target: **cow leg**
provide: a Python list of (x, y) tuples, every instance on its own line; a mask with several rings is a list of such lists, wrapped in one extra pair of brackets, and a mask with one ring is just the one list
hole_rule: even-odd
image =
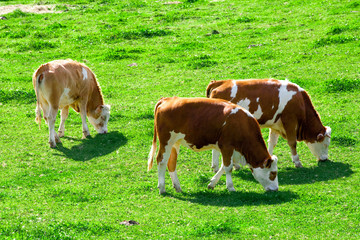
[(221, 149), (221, 153), (223, 158), (223, 163), (220, 170), (218, 172), (211, 180), (210, 185), (209, 183), (208, 188), (213, 189), (215, 185), (225, 170), (226, 176), (226, 185), (228, 190), (231, 191), (236, 191), (233, 185), (231, 174), (233, 166), (233, 151), (235, 150), (228, 148), (230, 149)]
[(273, 156), (273, 151), (278, 141), (279, 135), (279, 134), (275, 132), (275, 131), (270, 128), (269, 133), (268, 146), (268, 150), (271, 156), (272, 154)]
[(65, 120), (67, 119), (69, 112), (69, 107), (68, 106), (64, 107), (61, 111), (61, 120), (60, 125), (58, 131), (58, 135), (59, 137), (63, 137), (64, 136), (65, 128)]
[(288, 144), (290, 147), (292, 156), (292, 160), (295, 165), (297, 168), (301, 168), (303, 167), (300, 161), (299, 157), (297, 153), (296, 147), (297, 143), (296, 140), (292, 140), (288, 139)]
[(55, 148), (56, 147), (56, 143), (61, 143), (60, 139), (57, 134), (55, 130), (55, 122), (58, 110), (58, 108), (53, 108), (55, 107), (50, 106), (48, 117), (49, 136), (49, 143), (51, 148)]
[(219, 170), (219, 164), (220, 152), (217, 150), (213, 149), (212, 152), (212, 168), (215, 173), (217, 173)]
[(216, 185), (220, 178), (223, 174), (225, 172), (223, 164), (222, 164), (220, 168), (217, 172), (212, 178), (210, 181), (210, 183), (208, 185), (208, 189), (214, 189), (215, 185)]
[(48, 124), (48, 119), (50, 108), (50, 106), (46, 103), (44, 102), (40, 104), (41, 108), (43, 112), (45, 123)]
[(166, 167), (171, 154), (172, 148), (172, 144), (170, 144), (168, 143), (166, 147), (162, 144), (161, 140), (159, 138), (160, 142), (159, 151), (157, 156), (158, 174), (158, 183), (159, 193), (162, 194), (166, 192), (165, 189), (165, 179)]
[[(296, 149), (297, 143), (296, 131), (296, 127), (294, 123), (296, 123), (295, 119), (290, 118), (286, 119), (283, 118), (282, 121), (283, 119), (284, 128), (285, 132), (286, 132), (286, 136), (288, 144), (291, 150), (292, 158), (292, 160), (296, 167), (299, 168), (303, 167), (301, 163)], [(284, 123), (288, 123), (286, 124), (284, 124)]]
[(236, 170), (240, 170), (241, 168), (240, 162), (241, 163), (246, 163), (246, 160), (244, 156), (242, 154), (239, 159), (237, 159), (234, 157), (233, 156), (233, 161), (234, 169)]
[(173, 186), (177, 192), (182, 192), (182, 189), (181, 189), (179, 180), (177, 176), (176, 168), (177, 158), (179, 150), (180, 145), (179, 144), (175, 144), (171, 151), (170, 157), (167, 165), (169, 170), (169, 172), (173, 185)]
[(83, 103), (83, 101), (80, 105), (80, 113), (82, 121), (83, 135), (82, 139), (83, 138), (84, 139), (88, 136), (90, 135), (88, 126), (86, 120), (87, 114), (86, 107), (86, 103)]
[(236, 191), (233, 185), (232, 179), (231, 175), (233, 167), (233, 157), (234, 149), (228, 148), (224, 149), (222, 149), (223, 163), (226, 175), (226, 185), (228, 190), (231, 191)]

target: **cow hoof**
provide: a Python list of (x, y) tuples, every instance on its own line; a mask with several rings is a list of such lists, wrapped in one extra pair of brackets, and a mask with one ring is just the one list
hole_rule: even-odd
[(234, 167), (235, 170), (237, 171), (241, 169), (241, 166), (237, 164), (235, 164)]
[(82, 139), (85, 139), (90, 137), (90, 134), (86, 135), (83, 135)]
[(58, 136), (60, 137), (64, 137), (64, 132), (62, 131), (58, 131)]
[(52, 148), (56, 148), (56, 143), (54, 142), (49, 142), (50, 147)]
[(56, 144), (57, 143), (61, 143), (61, 141), (59, 137), (57, 136), (55, 139)]
[(295, 163), (296, 168), (303, 168), (302, 164), (299, 162), (300, 163)]
[(178, 192), (182, 192), (182, 189), (179, 187), (174, 187), (177, 193)]
[(214, 190), (214, 185), (213, 187), (210, 183), (207, 187), (208, 189), (213, 190)]
[(228, 190), (230, 192), (235, 192), (236, 191), (234, 187), (229, 187)]

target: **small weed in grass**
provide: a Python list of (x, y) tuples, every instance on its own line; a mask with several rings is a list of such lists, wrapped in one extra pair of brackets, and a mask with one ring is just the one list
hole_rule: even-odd
[(356, 41), (360, 40), (359, 39), (358, 37), (337, 35), (338, 36), (333, 36), (322, 38), (318, 40), (315, 41), (313, 45), (314, 48), (324, 47), (325, 46), (335, 44), (342, 44), (351, 42)]
[(19, 103), (31, 103), (35, 102), (36, 97), (34, 91), (16, 90), (0, 90), (0, 102), (3, 103), (7, 103), (11, 101), (15, 101)]
[(165, 36), (172, 34), (172, 32), (168, 30), (156, 29), (136, 29), (138, 30), (123, 31), (119, 31), (111, 35), (108, 39), (111, 40), (121, 39), (132, 40), (142, 38), (149, 38)]
[(332, 138), (332, 142), (333, 141), (338, 145), (347, 147), (351, 146), (355, 146), (357, 142), (357, 140), (352, 137), (346, 136), (336, 136)]
[(335, 92), (355, 91), (360, 89), (360, 80), (354, 79), (355, 80), (345, 79), (332, 79), (334, 80), (329, 80), (325, 82), (324, 81), (325, 87), (325, 91), (334, 93)]
[(217, 65), (217, 61), (211, 60), (211, 57), (208, 55), (202, 55), (198, 56), (192, 57), (190, 61), (188, 62), (187, 66), (192, 69), (199, 69), (207, 67), (211, 67), (212, 66)]

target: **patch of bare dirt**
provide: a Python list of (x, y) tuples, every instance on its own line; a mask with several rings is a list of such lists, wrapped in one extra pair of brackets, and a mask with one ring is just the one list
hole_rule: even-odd
[(0, 6), (0, 15), (2, 15), (10, 13), (17, 9), (21, 10), (22, 12), (33, 13), (41, 14), (44, 13), (61, 13), (61, 11), (56, 11), (55, 9), (56, 5), (30, 5), (16, 4), (18, 5), (14, 5)]

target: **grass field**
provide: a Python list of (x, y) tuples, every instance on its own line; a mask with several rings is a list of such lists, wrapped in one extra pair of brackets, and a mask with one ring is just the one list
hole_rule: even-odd
[[(0, 239), (270, 239), (360, 239), (360, 163), (359, 159), (360, 91), (360, 1), (348, 0), (296, 0), (292, 1), (238, 0), (181, 0), (181, 4), (168, 4), (164, 1), (140, 0), (74, 0), (20, 1), (2, 0), (0, 7), (17, 4), (55, 4), (57, 13), (36, 14), (19, 11), (0, 15), (6, 18), (0, 22)], [(296, 169), (291, 161), (290, 151), (285, 141), (281, 138), (274, 152), (279, 158), (279, 191), (267, 193), (253, 178), (248, 167), (232, 174), (236, 193), (228, 193), (224, 175), (214, 190), (208, 190), (207, 185), (213, 174), (211, 168), (211, 151), (196, 153), (181, 147), (177, 170), (183, 192), (178, 194), (171, 186), (170, 176), (166, 175), (166, 195), (158, 195), (156, 168), (147, 173), (147, 158), (153, 135), (153, 108), (158, 99), (165, 96), (204, 97), (207, 84), (214, 79), (270, 78), (290, 79), (307, 90), (324, 124), (333, 128), (329, 155), (330, 161), (318, 163), (304, 143), (298, 143), (298, 151), (304, 168)], [(39, 65), (52, 60), (68, 58), (83, 62), (97, 75), (106, 103), (112, 105), (107, 135), (98, 135), (90, 124), (92, 138), (81, 139), (82, 134), (80, 114), (70, 111), (62, 144), (52, 150), (48, 145), (48, 130), (43, 120), (40, 131), (34, 121), (36, 100), (31, 80), (32, 75)], [(140, 225), (124, 226), (121, 222), (135, 220)], [(263, 134), (267, 141), (268, 131), (264, 129)]]

